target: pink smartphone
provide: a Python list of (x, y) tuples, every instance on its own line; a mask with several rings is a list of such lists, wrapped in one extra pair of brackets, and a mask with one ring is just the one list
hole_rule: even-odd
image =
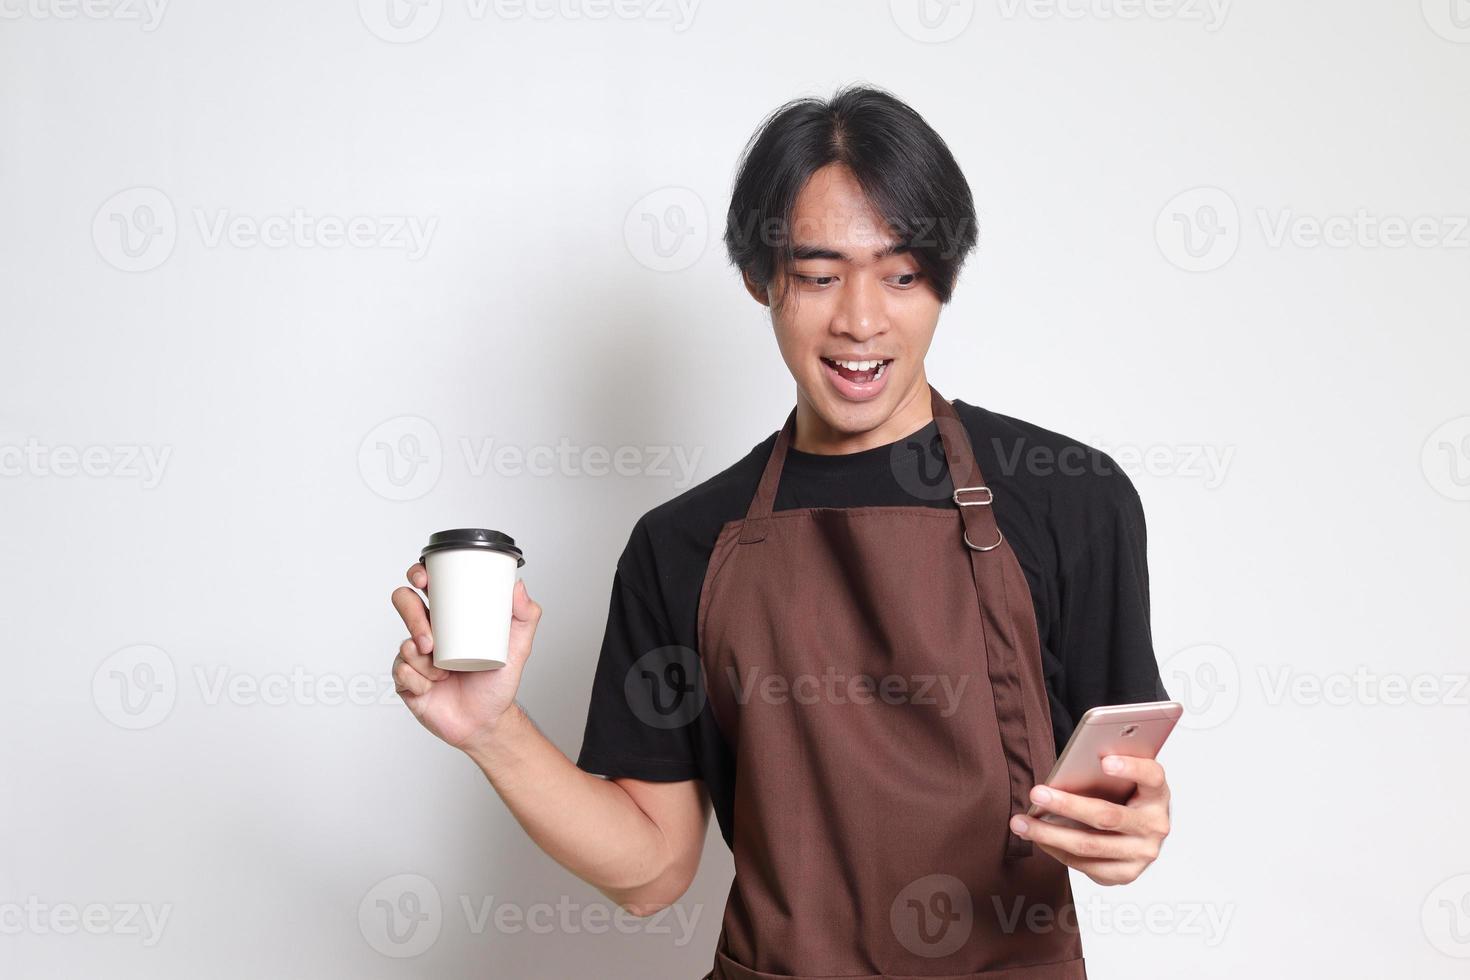
[[(1182, 704), (1174, 700), (1093, 707), (1085, 712), (1054, 765), (1045, 783), (1067, 792), (1122, 803), (1130, 797), (1136, 785), (1132, 780), (1107, 774), (1101, 769), (1101, 759), (1110, 754), (1155, 758), (1182, 714)], [(1035, 816), (1042, 813), (1042, 808), (1033, 802), (1027, 815)], [(1063, 820), (1052, 813), (1041, 818), (1054, 817), (1056, 822)]]

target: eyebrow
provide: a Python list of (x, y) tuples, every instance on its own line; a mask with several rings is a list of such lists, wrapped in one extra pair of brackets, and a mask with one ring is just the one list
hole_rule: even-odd
[[(835, 249), (818, 245), (800, 244), (793, 247), (793, 258), (797, 260), (833, 260), (849, 262), (853, 260), (845, 253)], [(905, 243), (895, 243), (872, 252), (872, 257), (876, 260), (892, 255), (905, 253), (911, 251), (911, 247)]]

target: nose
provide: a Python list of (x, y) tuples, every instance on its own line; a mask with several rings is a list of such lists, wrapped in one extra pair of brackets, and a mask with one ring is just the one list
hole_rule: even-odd
[(845, 282), (833, 318), (832, 331), (852, 338), (859, 343), (887, 329), (887, 321), (881, 291), (881, 284), (864, 275), (854, 275)]

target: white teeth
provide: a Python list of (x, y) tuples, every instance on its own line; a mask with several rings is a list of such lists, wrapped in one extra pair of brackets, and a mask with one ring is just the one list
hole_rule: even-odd
[(876, 360), (848, 361), (829, 359), (834, 363), (846, 369), (854, 371), (869, 371), (888, 362)]

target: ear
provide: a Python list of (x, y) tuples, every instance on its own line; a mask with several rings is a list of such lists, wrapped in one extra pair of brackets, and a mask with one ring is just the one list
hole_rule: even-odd
[(751, 296), (758, 302), (765, 306), (770, 306), (770, 300), (768, 294), (756, 284), (748, 272), (743, 272), (742, 277), (745, 287)]

